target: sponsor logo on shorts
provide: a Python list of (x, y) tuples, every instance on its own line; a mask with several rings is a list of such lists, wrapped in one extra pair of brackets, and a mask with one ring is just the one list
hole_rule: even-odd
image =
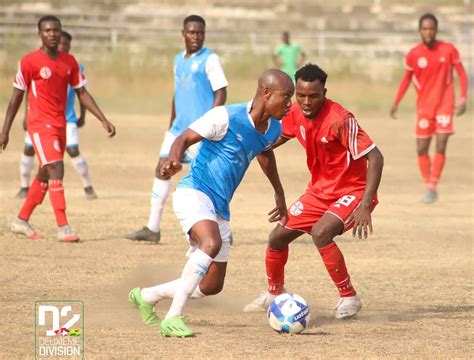
[(424, 57), (419, 57), (417, 63), (419, 68), (426, 68), (426, 67), (428, 64), (428, 62), (426, 58)]
[(418, 123), (419, 128), (422, 129), (427, 129), (429, 126), (429, 121), (426, 119), (420, 119)]
[(48, 79), (50, 78), (52, 73), (50, 69), (49, 68), (45, 66), (40, 69), (40, 76), (44, 79)]
[(290, 208), (290, 214), (294, 216), (298, 216), (299, 215), (303, 212), (304, 208), (304, 206), (302, 202), (300, 201), (296, 201)]

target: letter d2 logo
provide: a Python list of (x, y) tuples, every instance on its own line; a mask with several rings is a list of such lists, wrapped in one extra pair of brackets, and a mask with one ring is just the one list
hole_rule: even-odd
[(46, 356), (59, 357), (70, 359), (84, 359), (84, 305), (82, 301), (78, 300), (45, 300), (45, 301), (35, 301), (35, 358), (37, 359)]

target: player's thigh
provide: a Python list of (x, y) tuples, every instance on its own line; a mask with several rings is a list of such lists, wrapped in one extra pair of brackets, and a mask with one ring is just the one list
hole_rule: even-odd
[(59, 132), (46, 132), (44, 133), (34, 132), (29, 133), (33, 143), (34, 150), (39, 160), (41, 166), (43, 166), (57, 162), (62, 162), (63, 160), (66, 142), (66, 138), (65, 133)]
[(282, 224), (278, 224), (271, 232), (268, 240), (268, 244), (271, 249), (277, 250), (281, 250), (287, 246), (293, 241), (305, 233), (300, 230), (296, 230), (285, 228)]
[(283, 227), (288, 230), (298, 231), (310, 234), (313, 226), (324, 214), (331, 202), (324, 201), (320, 199), (308, 188), (305, 193), (300, 196), (296, 201), (291, 204), (288, 210), (288, 222)]
[(218, 225), (216, 221), (212, 220), (205, 219), (197, 222), (192, 226), (189, 232), (190, 238), (198, 245), (199, 249), (207, 254), (213, 258), (217, 255), (220, 250), (222, 245), (222, 241)]

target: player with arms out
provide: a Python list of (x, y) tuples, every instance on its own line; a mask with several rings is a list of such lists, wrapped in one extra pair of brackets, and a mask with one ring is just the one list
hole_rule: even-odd
[[(81, 178), (84, 188), (84, 192), (87, 199), (96, 199), (97, 196), (93, 188), (89, 173), (88, 165), (86, 160), (79, 150), (79, 135), (78, 128), (84, 126), (85, 122), (85, 109), (84, 105), (80, 104), (80, 114), (79, 119), (76, 114), (75, 107), (76, 91), (68, 85), (66, 109), (65, 115), (67, 124), (66, 129), (66, 151), (71, 158), (72, 164), (74, 168)], [(27, 132), (25, 135), (25, 146), (21, 157), (20, 166), (20, 172), (21, 186), (20, 190), (16, 196), (18, 198), (25, 198), (29, 189), (31, 174), (34, 168), (34, 150), (32, 141)], [(58, 50), (69, 53), (71, 45), (72, 37), (68, 32), (62, 30)], [(79, 63), (80, 70), (84, 79), (84, 67)], [(26, 131), (26, 125), (27, 111), (23, 124)], [(27, 104), (27, 100), (24, 102)]]
[[(438, 21), (433, 14), (428, 13), (419, 18), (419, 32), (423, 42), (410, 50), (406, 57), (406, 70), (390, 112), (391, 117), (395, 119), (399, 104), (409, 86), (411, 80), (414, 84), (417, 94), (417, 117), (416, 130), (418, 163), (420, 171), (426, 185), (426, 190), (422, 198), (424, 203), (432, 203), (438, 199), (437, 187), (446, 159), (446, 149), (449, 136), (454, 133), (453, 118), (454, 112), (458, 117), (466, 111), (467, 87), (467, 77), (458, 52), (454, 45), (448, 42), (436, 40), (436, 36), (438, 28)], [(453, 76), (453, 67), (458, 74), (460, 86), (460, 96), (455, 106), (455, 96)], [(428, 154), (432, 136), (436, 136), (436, 147), (433, 162)]]
[(290, 109), (294, 87), (291, 79), (280, 70), (270, 69), (260, 75), (256, 94), (253, 100), (247, 103), (216, 107), (194, 122), (190, 126), (183, 134), (177, 137), (171, 148), (169, 158), (162, 164), (161, 171), (163, 175), (172, 176), (182, 169), (181, 161), (187, 148), (201, 141), (200, 150), (192, 163), (188, 174), (182, 179), (173, 195), (173, 207), (190, 244), (187, 261), (179, 279), (149, 288), (134, 288), (129, 295), (129, 301), (138, 308), (146, 325), (158, 325), (159, 321), (154, 311), (154, 304), (165, 298), (173, 298), (171, 306), (160, 326), (162, 336), (186, 337), (195, 335), (184, 322), (183, 310), (188, 298), (198, 298), (219, 293), (223, 287), (231, 246), (230, 213), (229, 204), (251, 161), (256, 156), (263, 171), (268, 178), (275, 192), (276, 207), (269, 212), (269, 221), (285, 221), (287, 215), (284, 194), (278, 175), (275, 158), (271, 146), (281, 135), (281, 125), (279, 121)]
[(254, 311), (266, 311), (272, 300), (284, 291), (284, 268), (288, 258), (289, 244), (305, 233), (310, 234), (328, 272), (338, 290), (340, 298), (336, 307), (335, 317), (339, 319), (355, 316), (361, 308), (361, 301), (352, 285), (342, 252), (334, 241), (335, 237), (352, 228), (354, 236), (367, 238), (369, 231), (372, 233), (371, 213), (377, 203), (376, 193), (381, 179), (383, 164), (383, 156), (369, 137), (358, 124), (353, 114), (337, 103), (327, 98), (325, 84), (328, 75), (316, 65), (308, 64), (296, 71), (296, 100), (289, 113), (282, 121), (282, 135), (275, 147), (280, 145), (295, 137), (306, 150), (307, 164), (311, 174), (311, 179), (307, 189), (288, 209), (288, 223), (279, 223), (269, 236), (265, 260), (268, 283), (268, 289), (243, 309), (247, 312)]
[[(185, 45), (185, 50), (177, 55), (174, 60), (174, 68), (175, 86), (171, 110), (170, 129), (166, 132), (161, 148), (152, 189), (150, 214), (147, 226), (125, 236), (131, 240), (139, 240), (155, 242), (159, 242), (161, 237), (160, 229), (162, 216), (168, 195), (171, 190), (171, 178), (160, 173), (160, 169), (168, 157), (171, 145), (176, 138), (188, 127), (190, 123), (200, 117), (210, 109), (224, 104), (226, 100), (228, 83), (218, 57), (213, 51), (204, 46), (206, 24), (202, 17), (195, 15), (190, 15), (184, 19), (182, 34)], [(183, 163), (189, 163), (192, 159), (196, 152), (197, 146), (189, 148), (186, 155), (183, 159)]]
[(63, 184), (64, 168), (63, 159), (66, 142), (66, 123), (65, 114), (67, 91), (68, 84), (75, 90), (80, 101), (89, 111), (97, 117), (110, 137), (115, 136), (115, 127), (107, 120), (85, 88), (85, 81), (73, 56), (65, 52), (57, 51), (61, 34), (61, 21), (56, 17), (49, 15), (41, 18), (38, 23), (38, 35), (41, 39), (42, 45), (39, 49), (22, 57), (19, 63), (17, 73), (13, 84), (14, 88), (6, 113), (3, 128), (0, 134), (0, 149), (5, 149), (9, 141), (9, 133), (15, 117), (22, 102), (24, 93), (28, 92), (27, 130), (33, 142), (34, 149), (40, 164), (37, 176), (32, 183), (22, 208), (17, 217), (11, 226), (12, 231), (32, 239), (41, 237), (29, 223), (30, 217), (37, 205), (41, 204), (48, 190), (50, 195), (50, 201), (55, 215), (58, 228), (57, 236), (60, 241), (73, 242), (80, 240), (68, 224)]

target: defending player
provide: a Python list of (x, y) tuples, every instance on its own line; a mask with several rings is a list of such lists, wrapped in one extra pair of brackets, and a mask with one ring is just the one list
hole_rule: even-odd
[[(147, 226), (126, 236), (129, 240), (141, 240), (157, 242), (161, 239), (160, 227), (162, 215), (167, 198), (171, 188), (171, 180), (169, 176), (165, 176), (160, 173), (161, 166), (167, 160), (172, 142), (194, 121), (212, 108), (224, 104), (227, 96), (226, 88), (228, 84), (218, 56), (210, 49), (203, 47), (205, 38), (205, 22), (202, 17), (195, 15), (184, 18), (182, 34), (185, 45), (185, 51), (178, 54), (174, 60), (174, 66), (175, 86), (171, 112), (170, 128), (166, 133), (161, 147), (159, 161), (155, 171), (155, 177), (152, 190), (150, 214)], [(183, 159), (183, 163), (190, 163), (196, 151), (196, 146), (190, 148)]]
[[(428, 13), (419, 18), (419, 31), (422, 42), (411, 50), (406, 57), (406, 71), (401, 83), (395, 100), (390, 111), (391, 117), (395, 119), (398, 106), (409, 85), (412, 80), (417, 93), (417, 117), (416, 130), (418, 163), (421, 174), (425, 182), (427, 190), (422, 198), (422, 202), (429, 203), (436, 201), (438, 196), (436, 188), (446, 161), (446, 147), (450, 135), (454, 133), (453, 118), (453, 113), (459, 116), (465, 112), (467, 95), (467, 77), (458, 52), (452, 43), (435, 40), (438, 28), (438, 22), (435, 16)], [(459, 76), (460, 90), (460, 96), (455, 107), (455, 95), (453, 77), (453, 66)], [(429, 150), (431, 139), (436, 134), (436, 147), (433, 162), (429, 155)]]
[[(67, 124), (66, 129), (66, 151), (70, 157), (73, 166), (80, 177), (84, 187), (84, 192), (87, 199), (96, 199), (97, 196), (93, 188), (89, 173), (88, 165), (86, 160), (79, 150), (79, 135), (78, 128), (84, 126), (85, 122), (85, 109), (84, 105), (80, 104), (80, 115), (78, 119), (75, 110), (75, 104), (76, 94), (75, 90), (68, 86), (66, 109), (65, 115)], [(20, 190), (16, 196), (18, 198), (25, 198), (28, 193), (31, 175), (34, 168), (34, 150), (32, 141), (27, 132), (25, 135), (25, 146), (21, 157), (20, 166), (20, 170), (21, 186)], [(58, 50), (69, 53), (72, 39), (71, 35), (63, 30), (61, 34)], [(79, 63), (80, 72), (84, 78), (84, 67)], [(24, 128), (26, 131), (26, 116), (25, 114)]]
[(269, 289), (245, 307), (244, 311), (266, 311), (272, 299), (284, 291), (284, 269), (288, 256), (288, 245), (304, 233), (311, 234), (328, 272), (339, 292), (340, 298), (337, 304), (335, 316), (339, 319), (355, 316), (362, 306), (360, 299), (351, 283), (342, 253), (333, 239), (353, 227), (353, 236), (357, 234), (359, 238), (368, 236), (368, 228), (372, 234), (371, 212), (377, 203), (376, 194), (381, 177), (383, 165), (383, 156), (369, 137), (359, 126), (353, 114), (338, 104), (327, 98), (325, 85), (327, 74), (316, 65), (308, 64), (296, 71), (296, 100), (289, 113), (282, 121), (282, 135), (275, 147), (295, 137), (306, 150), (307, 164), (312, 176), (307, 189), (288, 209), (288, 222), (278, 224), (269, 237), (265, 261)]
[(49, 15), (41, 18), (38, 23), (38, 35), (41, 39), (42, 45), (39, 49), (28, 54), (21, 58), (13, 85), (14, 89), (6, 112), (4, 124), (0, 137), (0, 149), (5, 149), (9, 140), (9, 133), (15, 117), (22, 102), (24, 93), (28, 91), (28, 99), (27, 130), (33, 142), (34, 149), (40, 164), (37, 176), (32, 183), (26, 199), (18, 216), (11, 226), (13, 232), (24, 235), (31, 239), (35, 239), (41, 237), (29, 223), (29, 219), (36, 206), (41, 204), (48, 190), (50, 195), (50, 201), (55, 215), (58, 228), (57, 239), (67, 242), (74, 242), (80, 239), (67, 223), (66, 208), (63, 185), (64, 168), (63, 159), (66, 142), (66, 123), (65, 114), (67, 91), (68, 84), (75, 89), (80, 102), (101, 121), (102, 125), (110, 137), (115, 136), (115, 127), (106, 119), (91, 96), (84, 87), (86, 81), (82, 76), (75, 58), (68, 53), (57, 51), (61, 33), (61, 24), (58, 18)]
[(158, 325), (158, 320), (153, 309), (155, 304), (164, 298), (174, 298), (171, 306), (160, 326), (162, 335), (167, 336), (186, 337), (195, 334), (184, 324), (183, 309), (189, 297), (198, 298), (219, 293), (223, 287), (227, 264), (230, 252), (231, 240), (229, 203), (252, 159), (257, 156), (259, 163), (274, 189), (276, 206), (270, 213), (269, 221), (284, 221), (287, 215), (283, 189), (279, 179), (274, 155), (271, 146), (281, 135), (281, 123), (275, 119), (281, 119), (290, 109), (294, 87), (291, 79), (283, 71), (271, 69), (266, 71), (259, 77), (257, 92), (252, 102), (218, 107), (211, 110), (191, 125), (172, 145), (169, 158), (161, 166), (161, 174), (172, 176), (182, 169), (180, 162), (187, 148), (201, 141), (200, 151), (192, 163), (189, 173), (182, 179), (173, 195), (173, 204), (174, 210), (190, 243), (187, 262), (179, 279), (153, 287), (141, 289), (136, 287), (129, 293), (129, 301), (139, 309), (143, 320), (148, 325)]

